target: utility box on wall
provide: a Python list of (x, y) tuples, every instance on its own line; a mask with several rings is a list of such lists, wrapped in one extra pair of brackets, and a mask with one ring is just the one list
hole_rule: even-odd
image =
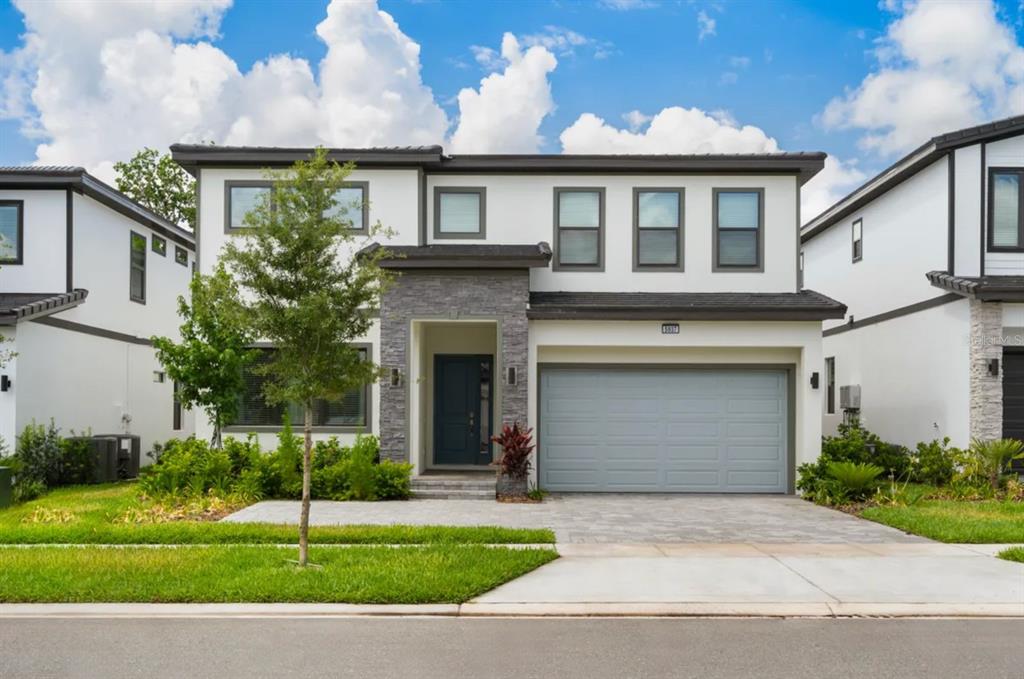
[(844, 385), (840, 387), (840, 408), (844, 410), (859, 410), (861, 407), (861, 389), (860, 385)]

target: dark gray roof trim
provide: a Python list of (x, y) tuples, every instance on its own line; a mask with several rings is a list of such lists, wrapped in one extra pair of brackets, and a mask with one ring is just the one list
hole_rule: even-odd
[(531, 292), (527, 317), (533, 319), (603, 320), (748, 320), (813, 321), (845, 317), (846, 306), (811, 289), (793, 293), (612, 293), (590, 292)]
[(76, 289), (71, 292), (63, 293), (0, 293), (0, 326), (8, 326), (15, 325), (20, 322), (49, 315), (75, 307), (84, 302), (89, 292), (84, 289)]
[[(387, 246), (387, 256), (379, 262), (383, 268), (394, 269), (446, 269), (473, 268), (502, 269), (548, 267), (552, 254), (550, 246), (544, 242), (532, 245), (502, 244), (439, 244), (420, 246)], [(380, 244), (374, 243), (360, 252), (366, 253), (381, 248)]]
[(1024, 115), (999, 120), (935, 136), (851, 192), (804, 225), (800, 241), (805, 242), (853, 213), (876, 198), (908, 179), (952, 150), (982, 142), (990, 142), (1024, 133)]
[[(575, 155), (569, 154), (444, 155), (441, 146), (405, 148), (328, 149), (329, 157), (339, 162), (352, 161), (362, 167), (419, 167), (433, 173), (620, 173), (671, 173), (757, 174), (772, 173), (798, 175), (802, 184), (823, 169), (826, 154), (818, 152), (798, 153), (676, 155), (660, 154)], [(172, 157), (188, 171), (194, 174), (199, 166), (234, 166), (281, 167), (309, 157), (313, 148), (235, 147), (175, 144), (171, 146)]]
[(0, 189), (61, 189), (70, 188), (94, 199), (102, 204), (195, 252), (195, 239), (193, 234), (136, 202), (90, 174), (80, 167), (26, 166), (22, 167), (0, 167)]
[(983, 301), (1024, 302), (1024, 276), (998, 276), (964, 277), (951, 275), (944, 271), (931, 271), (926, 274), (927, 279), (935, 287), (967, 297)]

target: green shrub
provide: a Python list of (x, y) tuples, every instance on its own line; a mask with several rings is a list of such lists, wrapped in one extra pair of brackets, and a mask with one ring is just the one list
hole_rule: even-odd
[(845, 461), (834, 461), (827, 464), (828, 476), (837, 483), (836, 495), (846, 500), (863, 500), (873, 492), (877, 485), (877, 479), (884, 471), (882, 467), (868, 463), (861, 463)]
[(916, 482), (938, 486), (944, 486), (950, 483), (956, 469), (956, 462), (962, 455), (962, 451), (949, 445), (950, 438), (946, 437), (941, 441), (937, 439), (927, 443), (923, 442), (918, 443), (915, 451), (911, 457), (911, 476)]
[(372, 501), (377, 499), (377, 476), (374, 462), (379, 452), (375, 437), (365, 437), (360, 435), (350, 450), (345, 467), (347, 472), (349, 489), (349, 499), (356, 500)]
[(797, 489), (806, 497), (822, 504), (834, 504), (843, 498), (832, 497), (837, 487), (828, 470), (829, 464), (835, 462), (848, 462), (874, 465), (882, 469), (882, 475), (896, 479), (908, 478), (910, 474), (911, 460), (908, 450), (902, 446), (883, 441), (878, 436), (863, 428), (858, 421), (839, 425), (837, 435), (823, 437), (821, 454), (816, 462), (801, 464), (797, 470), (798, 474)]
[(995, 492), (999, 490), (1003, 477), (1011, 461), (1024, 457), (1024, 443), (1013, 439), (1004, 439), (984, 440), (974, 439), (967, 451), (962, 454), (960, 467), (954, 478), (954, 487), (958, 487), (961, 492), (985, 489)]
[(93, 462), (88, 441), (79, 437), (63, 438), (60, 432), (52, 420), (47, 427), (34, 423), (26, 426), (18, 438), (14, 453), (9, 456), (6, 444), (0, 445), (0, 466), (10, 467), (14, 478), (13, 497), (16, 502), (32, 499), (44, 493), (47, 489), (67, 485), (87, 483), (92, 479)]
[(407, 463), (400, 463), (385, 459), (380, 461), (375, 467), (376, 475), (376, 495), (379, 500), (401, 500), (408, 499), (411, 493), (410, 480), (412, 465)]
[(155, 497), (166, 495), (202, 495), (212, 491), (227, 495), (232, 485), (232, 462), (226, 451), (212, 448), (204, 441), (191, 437), (187, 439), (167, 441), (158, 462), (143, 469), (140, 474), (139, 487), (144, 494)]

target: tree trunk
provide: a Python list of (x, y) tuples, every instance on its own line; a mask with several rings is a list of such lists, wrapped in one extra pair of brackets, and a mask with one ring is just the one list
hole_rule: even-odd
[(304, 440), (303, 463), (302, 495), (299, 531), (299, 567), (305, 567), (308, 562), (308, 540), (310, 507), (311, 475), (312, 423), (313, 412), (311, 403), (307, 403), (304, 410)]
[(222, 449), (222, 437), (220, 421), (220, 417), (219, 414), (214, 416), (213, 429), (211, 441), (211, 447), (217, 450)]

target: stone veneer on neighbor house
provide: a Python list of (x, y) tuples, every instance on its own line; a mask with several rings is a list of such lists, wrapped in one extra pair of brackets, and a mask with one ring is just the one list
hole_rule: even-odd
[[(478, 319), (499, 321), (501, 357), (497, 364), (503, 374), (495, 373), (495, 386), (500, 385), (502, 410), (495, 423), (527, 422), (528, 348), (528, 323), (526, 315), (529, 298), (529, 269), (518, 269), (466, 270), (406, 270), (399, 275), (383, 296), (380, 313), (381, 323), (381, 365), (388, 371), (395, 368), (401, 370), (401, 383), (395, 387), (387, 376), (381, 381), (379, 430), (382, 457), (398, 461), (411, 461), (407, 443), (409, 432), (407, 413), (409, 384), (416, 381), (408, 374), (411, 320)], [(515, 366), (517, 375), (516, 384), (510, 386), (505, 378), (505, 369)]]
[(999, 359), (1001, 368), (1003, 353), (1003, 304), (970, 299), (970, 437), (981, 439), (1000, 439), (1003, 433), (1003, 394), (1002, 375), (990, 376), (988, 364), (990, 359)]

